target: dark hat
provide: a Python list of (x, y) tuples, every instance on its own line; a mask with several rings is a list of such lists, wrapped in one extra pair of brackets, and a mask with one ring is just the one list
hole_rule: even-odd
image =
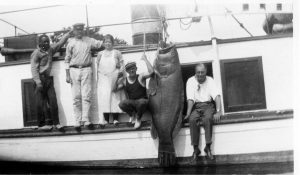
[(84, 25), (86, 24), (83, 23), (77, 23), (73, 25), (73, 28), (79, 30), (83, 30), (84, 29)]
[(125, 66), (125, 70), (128, 70), (133, 67), (136, 67), (136, 63), (134, 62), (128, 62)]

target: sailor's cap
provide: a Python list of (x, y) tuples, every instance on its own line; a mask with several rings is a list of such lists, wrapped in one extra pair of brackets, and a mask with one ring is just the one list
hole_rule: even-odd
[(136, 67), (136, 62), (129, 62), (125, 65), (125, 69), (126, 71), (133, 67)]
[(73, 28), (79, 30), (83, 30), (84, 29), (84, 25), (86, 24), (83, 23), (77, 23), (73, 25)]

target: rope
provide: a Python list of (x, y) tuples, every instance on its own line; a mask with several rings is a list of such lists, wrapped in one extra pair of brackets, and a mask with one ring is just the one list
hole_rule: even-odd
[(0, 12), (0, 14), (7, 14), (12, 13), (25, 11), (29, 11), (41, 9), (50, 8), (61, 6), (64, 6), (62, 5), (52, 5), (50, 6), (46, 6), (34, 8), (25, 9), (17, 10), (12, 11)]
[[(183, 23), (181, 19), (180, 18), (179, 24), (180, 22), (180, 28), (183, 30), (187, 30), (191, 27), (192, 23), (192, 19), (189, 23)], [(187, 25), (187, 27), (185, 28), (181, 25)]]

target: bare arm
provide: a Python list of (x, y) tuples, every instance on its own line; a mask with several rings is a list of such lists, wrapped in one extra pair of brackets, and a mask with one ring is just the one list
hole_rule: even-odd
[(220, 120), (221, 116), (221, 100), (220, 95), (217, 95), (215, 99), (216, 107), (216, 111), (217, 111), (214, 115), (214, 120), (217, 124)]
[(151, 64), (148, 60), (145, 54), (143, 54), (141, 58), (141, 59), (145, 61), (148, 71), (148, 72), (143, 74), (142, 79), (143, 80), (147, 79), (147, 78), (151, 77), (151, 76), (154, 72), (154, 70)]
[(66, 49), (65, 63), (66, 75), (66, 81), (67, 83), (71, 83), (72, 85), (72, 81), (70, 75), (70, 63), (72, 51), (72, 47), (71, 47), (70, 43), (69, 43)]
[(115, 92), (119, 90), (120, 90), (125, 87), (125, 80), (127, 80), (123, 78), (125, 77), (118, 77), (117, 81), (116, 82), (113, 87), (113, 92)]

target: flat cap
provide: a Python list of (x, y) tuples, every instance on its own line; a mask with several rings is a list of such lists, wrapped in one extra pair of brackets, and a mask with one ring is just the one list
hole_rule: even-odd
[(133, 67), (136, 67), (136, 62), (128, 62), (125, 66), (125, 70), (128, 70)]
[(74, 30), (75, 29), (82, 30), (84, 29), (84, 25), (86, 24), (83, 23), (77, 23), (73, 25)]

